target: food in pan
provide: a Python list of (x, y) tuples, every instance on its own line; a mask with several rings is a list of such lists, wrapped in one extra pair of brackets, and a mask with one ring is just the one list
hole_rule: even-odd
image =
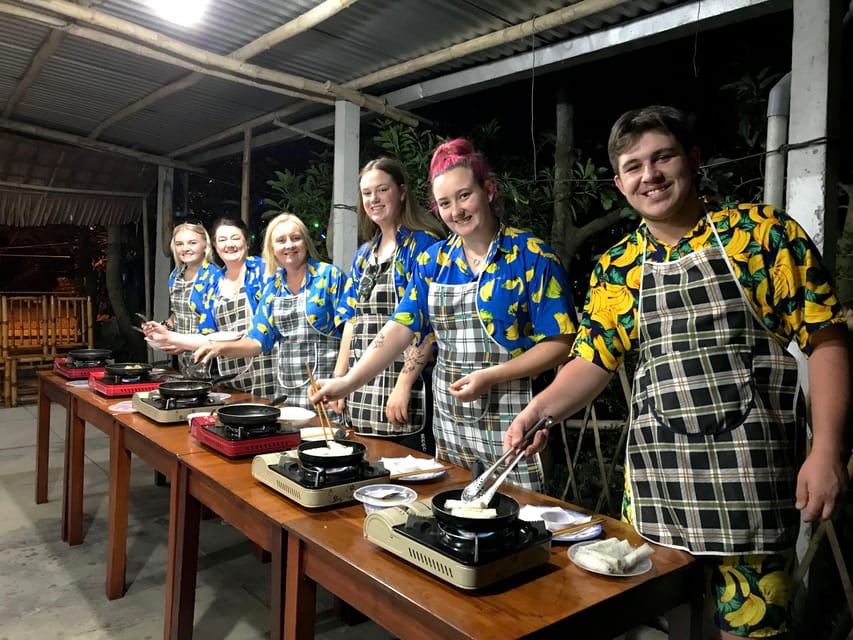
[(580, 547), (575, 550), (575, 558), (589, 568), (599, 572), (617, 575), (633, 570), (638, 563), (652, 555), (653, 550), (646, 542), (636, 549), (626, 540), (621, 540), (614, 538), (610, 538)]
[(328, 441), (326, 447), (315, 447), (308, 450), (306, 452), (313, 456), (329, 457), (346, 456), (354, 454), (354, 447), (343, 445), (333, 441)]
[(444, 504), (444, 509), (449, 512), (452, 516), (456, 517), (486, 519), (496, 518), (498, 514), (496, 508), (489, 508), (482, 500), (474, 500), (469, 502), (464, 500), (451, 499), (447, 499)]

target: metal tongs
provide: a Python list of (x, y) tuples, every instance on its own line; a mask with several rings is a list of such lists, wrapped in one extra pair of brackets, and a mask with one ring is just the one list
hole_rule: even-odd
[[(545, 427), (550, 427), (553, 423), (552, 416), (544, 416), (525, 433), (521, 443), (517, 449), (509, 449), (493, 464), (462, 490), (461, 499), (467, 503), (478, 501), (488, 505), (500, 486), (523, 458), (522, 453), (526, 445), (530, 443), (536, 432)], [(517, 456), (508, 464), (506, 468), (488, 489), (484, 490), (485, 483), (508, 458), (513, 452)]]

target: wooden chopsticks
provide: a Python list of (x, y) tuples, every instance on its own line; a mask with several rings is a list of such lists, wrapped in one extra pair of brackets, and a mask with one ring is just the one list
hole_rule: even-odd
[[(314, 404), (314, 406), (320, 419), (324, 437), (327, 443), (334, 441), (334, 436), (335, 430), (332, 426), (326, 410), (325, 405), (322, 401)], [(306, 366), (311, 387), (312, 393), (316, 393), (318, 389), (311, 367), (310, 361), (306, 361)]]
[(449, 465), (443, 465), (425, 469), (419, 469), (410, 471), (391, 474), (388, 479), (394, 480), (395, 479), (426, 474), (437, 473), (443, 471), (448, 471), (453, 468)]
[(562, 528), (551, 532), (553, 538), (566, 535), (577, 532), (603, 522), (605, 518), (603, 517), (593, 517), (592, 519), (586, 522), (579, 523)]

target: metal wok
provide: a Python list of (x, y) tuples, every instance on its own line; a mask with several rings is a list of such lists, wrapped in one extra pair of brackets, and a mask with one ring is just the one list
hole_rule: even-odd
[(519, 505), (517, 501), (509, 496), (499, 493), (495, 494), (488, 506), (497, 510), (497, 518), (474, 518), (455, 516), (443, 507), (448, 499), (461, 500), (462, 489), (455, 489), (439, 493), (432, 498), (432, 510), (434, 515), (439, 522), (457, 529), (474, 532), (484, 532), (501, 530), (515, 521), (519, 513)]
[(68, 352), (68, 356), (75, 361), (84, 362), (96, 362), (108, 359), (113, 355), (110, 349), (76, 349)]
[(270, 404), (248, 403), (237, 403), (224, 406), (217, 410), (217, 415), (222, 423), (229, 426), (254, 426), (267, 424), (278, 420), (280, 413), (278, 405), (285, 401), (288, 396), (278, 396)]
[(146, 363), (133, 363), (127, 362), (125, 363), (116, 363), (104, 365), (107, 373), (118, 376), (131, 377), (139, 377), (148, 373), (153, 369), (153, 365)]
[(335, 439), (336, 442), (344, 446), (353, 447), (353, 453), (346, 455), (330, 455), (326, 456), (312, 453), (312, 449), (323, 448), (327, 447), (326, 441), (310, 441), (301, 443), (298, 448), (298, 456), (301, 463), (306, 466), (326, 469), (339, 467), (354, 466), (360, 464), (364, 458), (366, 450), (366, 446), (361, 443), (344, 439)]

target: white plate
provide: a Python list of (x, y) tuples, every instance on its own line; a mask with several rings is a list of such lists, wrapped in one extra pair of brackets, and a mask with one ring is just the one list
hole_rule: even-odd
[[(562, 542), (577, 542), (591, 540), (599, 536), (603, 530), (600, 524), (591, 525), (591, 526), (569, 534), (553, 537), (551, 541)], [(542, 521), (541, 514), (542, 512), (554, 510), (559, 507), (547, 506), (537, 506), (527, 505), (522, 507), (519, 513), (519, 518), (526, 521)], [(561, 509), (567, 514), (578, 519), (591, 517), (584, 514), (568, 509)]]
[(227, 393), (217, 392), (211, 392), (207, 394), (209, 399), (215, 402), (223, 402), (227, 399), (231, 397), (231, 394)]
[(626, 572), (613, 574), (615, 573), (604, 572), (587, 566), (583, 561), (576, 558), (577, 549), (587, 545), (593, 544), (598, 541), (585, 541), (569, 547), (568, 552), (569, 559), (577, 566), (587, 571), (598, 574), (613, 577), (630, 577), (643, 574), (651, 570), (653, 564), (650, 558), (646, 558), (642, 560), (632, 569)]
[(66, 386), (69, 386), (81, 388), (88, 386), (88, 379), (84, 380), (71, 380), (66, 382)]
[[(391, 475), (413, 471), (422, 468), (434, 468), (442, 465), (434, 459), (416, 458), (410, 455), (404, 458), (381, 458), (380, 460)], [(418, 482), (430, 480), (440, 477), (446, 473), (446, 470), (442, 469), (441, 470), (397, 478), (395, 481), (404, 482)]]
[(160, 348), (161, 342), (155, 340), (148, 337), (146, 337), (145, 340), (149, 347), (155, 350), (162, 351), (164, 351)]
[[(417, 493), (410, 488), (401, 485), (387, 484), (372, 484), (360, 487), (353, 493), (353, 497), (357, 500), (363, 503), (368, 511), (396, 506), (409, 504), (417, 499)], [(392, 490), (393, 494), (387, 495)]]
[(243, 332), (233, 331), (220, 331), (204, 335), (209, 340), (215, 342), (226, 342), (239, 340), (243, 336)]
[(310, 410), (300, 407), (292, 406), (290, 407), (284, 407), (280, 408), (280, 413), (279, 420), (286, 422), (295, 427), (300, 427), (306, 424), (316, 417), (316, 413)]
[(109, 406), (108, 409), (111, 411), (118, 413), (131, 413), (136, 412), (132, 405), (132, 401), (126, 400), (127, 401), (122, 401)]

